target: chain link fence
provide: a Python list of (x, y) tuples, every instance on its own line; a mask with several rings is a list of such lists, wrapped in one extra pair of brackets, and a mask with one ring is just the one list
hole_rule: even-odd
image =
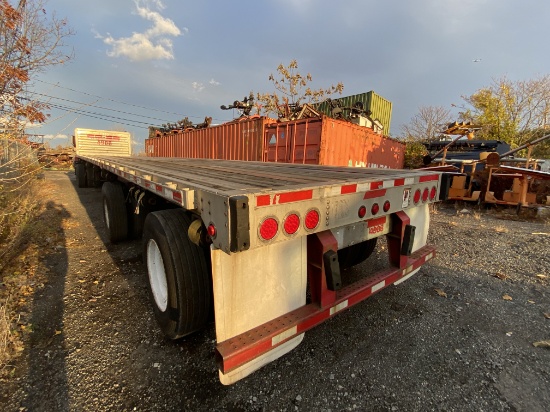
[(0, 138), (0, 183), (5, 182), (16, 181), (24, 175), (28, 174), (29, 169), (38, 165), (38, 159), (35, 150), (28, 145), (16, 140), (5, 138)]

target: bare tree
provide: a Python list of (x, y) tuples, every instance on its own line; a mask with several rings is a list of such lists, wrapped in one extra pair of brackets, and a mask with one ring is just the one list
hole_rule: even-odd
[(72, 49), (68, 50), (65, 39), (73, 34), (65, 19), (58, 19), (54, 13), (48, 14), (45, 8), (46, 0), (20, 0), (16, 7), (6, 0), (0, 0), (0, 41), (2, 48), (2, 54), (0, 58), (0, 124), (5, 130), (21, 131), (26, 122), (43, 122), (46, 118), (45, 112), (47, 105), (42, 102), (28, 99), (25, 95), (26, 88), (35, 76), (51, 66), (62, 64), (73, 58)]
[(513, 81), (505, 77), (493, 80), (492, 84), (463, 99), (469, 106), (463, 107), (464, 111), (460, 114), (462, 119), (471, 121), (483, 125), (483, 129), (478, 133), (479, 137), (505, 141), (515, 147), (519, 146), (529, 141), (541, 130), (547, 129), (550, 125), (550, 75), (545, 75), (537, 78), (521, 81)]
[(402, 137), (406, 142), (421, 141), (430, 141), (437, 140), (441, 134), (441, 132), (451, 120), (451, 115), (450, 111), (440, 106), (423, 106), (419, 108), (418, 113), (411, 119), (409, 123), (402, 126)]
[(312, 81), (312, 77), (309, 73), (303, 77), (298, 71), (298, 64), (296, 60), (292, 60), (287, 67), (282, 64), (278, 66), (277, 71), (280, 77), (276, 79), (275, 75), (271, 74), (268, 79), (273, 82), (276, 92), (272, 93), (257, 94), (257, 108), (267, 114), (272, 113), (279, 115), (282, 107), (287, 105), (300, 106), (305, 103), (313, 103), (321, 101), (327, 96), (336, 93), (341, 94), (344, 88), (344, 84), (340, 82), (325, 89), (321, 88), (316, 90), (309, 87), (308, 84)]

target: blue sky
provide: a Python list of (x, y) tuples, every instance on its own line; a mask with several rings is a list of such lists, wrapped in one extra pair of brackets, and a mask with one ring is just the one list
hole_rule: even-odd
[(547, 74), (550, 68), (550, 55), (548, 51), (550, 2), (537, 0), (395, 0), (377, 1), (273, 0), (257, 1), (95, 0), (91, 2), (68, 0), (47, 0), (46, 10), (68, 19), (69, 24), (77, 33), (66, 41), (74, 48), (75, 58), (68, 64), (52, 68), (38, 77), (32, 90), (52, 103), (49, 120), (40, 127), (26, 129), (28, 133), (42, 134), (55, 145), (67, 143), (75, 127), (131, 131), (139, 152), (147, 135), (147, 125), (174, 122), (186, 116), (197, 124), (207, 116), (213, 117), (213, 124), (229, 120), (238, 114), (218, 108), (253, 92), (273, 92), (273, 87), (268, 78), (278, 65), (296, 58), (301, 74), (312, 73), (314, 89), (343, 81), (345, 96), (373, 90), (393, 103), (391, 135), (398, 136), (401, 126), (413, 117), (421, 106), (441, 106), (457, 113), (456, 105), (464, 104), (462, 98), (504, 76), (512, 80), (525, 80)]

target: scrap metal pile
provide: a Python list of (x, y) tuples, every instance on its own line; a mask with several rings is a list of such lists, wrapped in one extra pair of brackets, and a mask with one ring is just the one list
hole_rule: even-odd
[[(452, 130), (458, 137), (449, 142), (438, 142), (426, 144), (426, 148), (437, 148), (437, 152), (427, 155), (424, 159), (425, 169), (445, 170), (454, 173), (450, 182), (449, 200), (457, 200), (481, 202), (488, 204), (497, 204), (513, 206), (517, 206), (519, 211), (521, 207), (533, 207), (550, 206), (550, 173), (540, 170), (544, 161), (539, 159), (533, 159), (531, 155), (533, 147), (549, 138), (550, 134), (538, 138), (516, 148), (499, 153), (498, 147), (510, 147), (498, 141), (477, 141), (459, 140), (464, 136), (473, 137), (473, 131), (480, 127), (470, 124), (454, 122), (449, 126), (446, 131)], [(478, 157), (467, 159), (453, 156), (454, 152), (449, 151), (453, 145), (458, 145), (462, 155), (468, 148)], [(512, 156), (524, 149), (528, 149), (526, 158), (517, 158)]]
[(186, 131), (208, 128), (212, 122), (212, 117), (206, 117), (202, 123), (194, 124), (186, 118), (183, 119), (174, 123), (170, 123), (164, 124), (161, 127), (149, 126), (149, 138), (160, 137), (169, 134), (173, 134), (180, 133)]

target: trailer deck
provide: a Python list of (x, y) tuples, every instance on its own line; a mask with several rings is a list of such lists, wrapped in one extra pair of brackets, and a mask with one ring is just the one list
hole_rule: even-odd
[(412, 170), (408, 171), (391, 169), (379, 169), (357, 168), (261, 162), (179, 158), (123, 157), (84, 157), (83, 159), (99, 166), (105, 166), (113, 172), (129, 180), (144, 179), (160, 185), (166, 185), (170, 188), (179, 190), (200, 189), (208, 191), (214, 190), (221, 195), (231, 196), (281, 190), (299, 190), (307, 187), (341, 185), (356, 183), (370, 183), (397, 179), (416, 181), (421, 177), (434, 172)]

